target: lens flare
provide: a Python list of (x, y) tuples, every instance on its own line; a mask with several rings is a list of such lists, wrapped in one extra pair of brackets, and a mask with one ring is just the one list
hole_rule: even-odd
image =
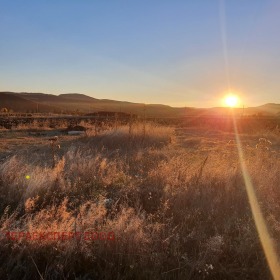
[(261, 208), (257, 198), (253, 183), (250, 176), (249, 171), (245, 162), (245, 159), (236, 121), (234, 114), (232, 117), (234, 126), (235, 135), (239, 157), (240, 164), (244, 181), (247, 194), (250, 206), (253, 216), (255, 224), (260, 240), (264, 253), (272, 275), (274, 280), (280, 279), (280, 266), (278, 256), (276, 251), (275, 246), (271, 237)]

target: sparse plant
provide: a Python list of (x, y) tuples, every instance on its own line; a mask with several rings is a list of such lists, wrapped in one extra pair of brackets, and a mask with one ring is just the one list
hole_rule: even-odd
[(114, 129), (117, 130), (118, 126), (118, 113), (115, 113), (114, 120)]
[(257, 149), (268, 150), (270, 150), (270, 146), (272, 145), (272, 142), (265, 138), (259, 138), (259, 141), (257, 145), (256, 146)]
[(236, 144), (235, 140), (229, 140), (227, 144), (228, 145), (232, 145)]
[(132, 130), (133, 122), (132, 115), (130, 112), (129, 123), (129, 132), (130, 138), (132, 134)]
[(144, 111), (143, 126), (143, 139), (145, 139), (146, 133), (146, 104), (144, 107)]
[(60, 150), (60, 145), (58, 143), (58, 136), (53, 136), (55, 137), (49, 138), (52, 154), (52, 158), (53, 166), (54, 169), (56, 164), (56, 159), (57, 155), (56, 154), (58, 150), (59, 148)]

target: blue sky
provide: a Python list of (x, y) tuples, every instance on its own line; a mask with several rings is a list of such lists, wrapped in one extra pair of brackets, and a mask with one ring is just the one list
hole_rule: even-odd
[(204, 107), (219, 106), (223, 96), (228, 89), (227, 72), (231, 89), (241, 96), (242, 103), (246, 106), (252, 106), (270, 102), (280, 103), (279, 93), (280, 47), (280, 6), (279, 1), (247, 0), (198, 0), (194, 1), (180, 0), (105, 0), (27, 0), (0, 0), (0, 91), (22, 91), (51, 93), (55, 94), (77, 92), (100, 98), (106, 98), (136, 102), (168, 104), (174, 106), (191, 106)]

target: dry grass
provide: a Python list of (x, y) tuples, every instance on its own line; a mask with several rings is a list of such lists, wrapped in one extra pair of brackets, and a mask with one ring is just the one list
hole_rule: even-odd
[[(91, 241), (79, 240), (57, 241), (51, 240), (29, 241), (11, 241), (2, 235), (0, 249), (0, 279), (9, 279), (270, 279), (269, 271), (261, 248), (248, 202), (239, 164), (237, 151), (235, 145), (227, 145), (228, 139), (222, 140), (218, 133), (215, 139), (202, 136), (199, 131), (189, 137), (193, 142), (185, 142), (174, 136), (174, 130), (170, 128), (146, 124), (144, 137), (142, 123), (130, 127), (125, 126), (74, 140), (66, 148), (62, 146), (56, 166), (52, 169), (51, 162), (42, 158), (43, 152), (19, 152), (5, 160), (0, 167), (0, 207), (2, 215), (0, 225), (1, 231), (49, 231), (62, 232), (95, 230), (115, 233), (116, 241)], [(276, 245), (279, 244), (280, 218), (279, 200), (280, 196), (280, 160), (278, 136), (272, 139), (271, 151), (255, 149), (255, 144), (262, 135), (244, 138), (244, 143), (248, 140), (250, 145), (243, 147), (248, 167), (260, 202)]]

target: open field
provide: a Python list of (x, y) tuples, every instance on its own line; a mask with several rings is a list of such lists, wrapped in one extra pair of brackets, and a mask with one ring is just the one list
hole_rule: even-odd
[(280, 2), (275, 0), (260, 1), (161, 1), (66, 1), (0, 1), (0, 78), (0, 280), (248, 280), (280, 280), (280, 86), (279, 82), (280, 62), (279, 56)]
[[(62, 133), (60, 129), (19, 127), (12, 130), (0, 129), (0, 229), (1, 233), (0, 256), (0, 279), (196, 279), (272, 279), (270, 274), (255, 226), (247, 196), (239, 160), (239, 155), (233, 132), (227, 132), (212, 128), (159, 126), (151, 123), (139, 123), (132, 126), (105, 127), (96, 134), (94, 128), (90, 127), (88, 134), (83, 136), (73, 136)], [(277, 252), (280, 253), (280, 135), (278, 130), (262, 130), (239, 134), (246, 164)], [(114, 233), (114, 240), (95, 240), (76, 238), (55, 240), (44, 238), (33, 240), (26, 238), (8, 238), (6, 232), (86, 232), (90, 231)], [(57, 134), (60, 147), (53, 152), (49, 139)], [(260, 138), (268, 139), (272, 144), (260, 145)], [(57, 163), (52, 167), (53, 159)]]

